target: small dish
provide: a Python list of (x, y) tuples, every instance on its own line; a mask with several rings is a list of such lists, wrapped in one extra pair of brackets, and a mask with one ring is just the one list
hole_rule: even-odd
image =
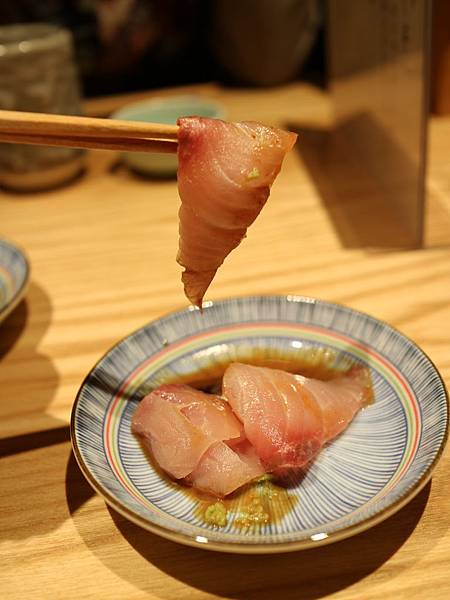
[(29, 263), (23, 252), (11, 243), (4, 240), (0, 240), (0, 324), (18, 304), (25, 294), (29, 278)]
[[(160, 123), (175, 124), (179, 117), (194, 115), (213, 118), (225, 118), (225, 107), (216, 101), (197, 96), (167, 96), (167, 97), (138, 102), (126, 105), (111, 115), (111, 118), (132, 121), (138, 121)], [(173, 154), (134, 152), (124, 152), (122, 155), (125, 163), (130, 169), (142, 175), (158, 177), (174, 177), (177, 170), (177, 156)]]
[[(335, 304), (297, 296), (259, 296), (238, 298), (206, 303), (203, 313), (192, 307), (165, 316), (135, 332), (117, 344), (95, 365), (80, 388), (72, 411), (71, 434), (75, 456), (86, 478), (107, 503), (133, 522), (159, 535), (181, 543), (214, 550), (241, 553), (272, 553), (302, 549), (336, 541), (366, 530), (395, 513), (418, 493), (429, 479), (447, 439), (449, 405), (443, 381), (430, 360), (415, 344), (389, 325), (367, 315)], [(243, 530), (232, 519), (222, 528), (206, 524), (199, 516), (198, 501), (179, 486), (167, 480), (151, 466), (130, 429), (131, 417), (140, 399), (149, 389), (165, 381), (241, 357), (256, 350), (273, 358), (284, 352), (318, 347), (326, 349), (339, 360), (366, 364), (370, 369), (374, 387), (375, 403), (359, 413), (344, 433), (323, 449), (301, 480), (290, 491), (297, 501), (279, 521)]]

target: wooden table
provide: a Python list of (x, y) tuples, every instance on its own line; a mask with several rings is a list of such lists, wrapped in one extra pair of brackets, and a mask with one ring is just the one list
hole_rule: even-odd
[[(0, 194), (0, 233), (23, 247), (31, 260), (32, 276), (27, 297), (0, 327), (0, 422), (2, 443), (0, 511), (0, 593), (2, 598), (119, 598), (184, 599), (217, 598), (250, 599), (331, 597), (348, 599), (397, 598), (450, 598), (450, 454), (446, 450), (429, 485), (404, 509), (384, 523), (349, 540), (309, 551), (275, 556), (232, 556), (183, 547), (143, 531), (109, 509), (83, 479), (71, 453), (68, 426), (74, 396), (90, 367), (112, 344), (138, 327), (163, 314), (186, 305), (176, 261), (178, 196), (175, 182), (141, 180), (117, 165), (113, 153), (90, 153), (86, 176), (57, 191), (27, 195)], [(346, 304), (392, 323), (419, 344), (434, 361), (448, 385), (450, 381), (450, 169), (450, 117), (431, 120), (426, 246), (419, 250), (368, 249), (358, 244), (357, 223), (341, 228), (298, 153), (288, 156), (269, 202), (239, 250), (227, 259), (210, 289), (209, 298), (262, 293), (309, 295)], [(329, 121), (329, 100), (320, 90), (304, 85), (293, 85), (275, 90), (223, 90), (210, 85), (199, 90), (223, 102), (231, 119), (251, 118), (279, 124), (301, 120), (316, 125)], [(116, 98), (87, 103), (90, 114), (103, 114), (130, 99)]]

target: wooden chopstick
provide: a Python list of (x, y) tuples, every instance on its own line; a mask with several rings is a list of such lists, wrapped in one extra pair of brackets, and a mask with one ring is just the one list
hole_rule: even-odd
[(74, 116), (67, 116), (50, 114), (0, 110), (0, 142), (32, 144), (52, 146), (63, 146), (94, 149), (106, 149), (141, 152), (177, 152), (177, 146), (178, 126), (165, 124), (123, 121), (119, 120)]
[(112, 138), (108, 137), (102, 138), (74, 136), (25, 135), (17, 133), (10, 134), (0, 132), (0, 143), (4, 142), (8, 143), (37, 145), (93, 149), (98, 149), (122, 151), (141, 152), (176, 153), (178, 146), (175, 140), (126, 138)]

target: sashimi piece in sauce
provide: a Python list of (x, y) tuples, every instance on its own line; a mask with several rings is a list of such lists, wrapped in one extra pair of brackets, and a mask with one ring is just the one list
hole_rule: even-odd
[(185, 385), (163, 385), (144, 398), (136, 410), (132, 420), (132, 430), (141, 437), (159, 466), (174, 478), (217, 497), (223, 497), (268, 472), (280, 476), (301, 469), (316, 456), (324, 444), (342, 432), (360, 409), (372, 401), (371, 377), (367, 368), (356, 366), (346, 373), (328, 381), (313, 379), (279, 370), (234, 363), (226, 369), (223, 379), (223, 397), (207, 394)]
[(186, 117), (178, 120), (178, 185), (181, 202), (179, 213), (179, 248), (177, 260), (184, 269), (182, 276), (186, 296), (195, 305), (201, 308), (204, 295), (218, 269), (228, 254), (237, 247), (246, 234), (247, 229), (257, 217), (269, 196), (270, 188), (279, 172), (285, 155), (294, 146), (297, 134), (251, 122), (230, 123), (221, 120), (198, 117)]
[(219, 497), (223, 497), (229, 494), (258, 477), (264, 475), (265, 471), (259, 459), (250, 444), (240, 444), (232, 447), (224, 442), (217, 442), (207, 450), (192, 473), (188, 476), (187, 481), (195, 488)]
[(216, 442), (234, 439), (238, 442), (242, 435), (242, 425), (233, 413), (226, 401), (219, 397), (201, 392), (186, 385), (169, 384), (160, 387), (143, 398), (133, 415), (132, 424), (132, 431), (141, 437), (143, 443), (150, 451), (158, 465), (170, 475), (176, 479), (184, 478), (195, 469), (204, 453)]
[(314, 458), (326, 442), (332, 439), (345, 429), (359, 410), (372, 401), (370, 374), (365, 367), (355, 367), (346, 374), (327, 381), (312, 379), (278, 370), (235, 363), (227, 368), (223, 380), (223, 393), (235, 413), (244, 424), (245, 435), (254, 448), (267, 472), (282, 474), (289, 470), (301, 468)]
[(168, 384), (156, 389), (141, 401), (133, 416), (132, 423), (132, 431), (139, 435), (159, 466), (175, 479), (181, 479), (189, 485), (218, 497), (223, 497), (263, 474), (264, 470), (254, 450), (244, 437), (242, 424), (232, 412), (227, 402), (222, 398), (211, 394), (207, 394), (183, 384)]

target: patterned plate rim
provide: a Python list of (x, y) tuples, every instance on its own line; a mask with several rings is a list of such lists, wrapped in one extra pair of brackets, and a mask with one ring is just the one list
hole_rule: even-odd
[[(30, 264), (25, 252), (16, 245), (4, 239), (0, 239), (0, 246), (6, 247), (22, 260), (24, 268), (24, 272), (19, 287), (8, 301), (0, 307), (0, 323), (7, 317), (18, 304), (24, 296), (29, 283), (30, 273)], [(5, 266), (0, 263), (0, 269), (9, 276), (10, 273)]]
[(106, 357), (117, 347), (147, 328), (166, 318), (194, 310), (192, 306), (168, 312), (131, 332), (108, 349), (97, 361), (85, 377), (79, 389), (74, 402), (71, 415), (70, 432), (73, 451), (78, 464), (83, 474), (93, 489), (117, 512), (137, 525), (159, 536), (184, 545), (216, 551), (243, 554), (265, 554), (295, 551), (325, 545), (345, 539), (369, 529), (389, 518), (411, 501), (427, 485), (448, 441), (449, 427), (450, 399), (445, 383), (432, 359), (412, 340), (399, 330), (381, 319), (376, 318), (366, 313), (335, 302), (331, 302), (301, 295), (253, 295), (219, 299), (205, 303), (205, 309), (221, 304), (269, 299), (276, 301), (290, 301), (321, 305), (358, 315), (372, 322), (377, 323), (399, 335), (428, 360), (439, 380), (444, 391), (446, 412), (445, 417), (445, 430), (439, 447), (432, 461), (412, 487), (390, 504), (362, 521), (348, 526), (328, 534), (326, 538), (313, 540), (309, 538), (300, 540), (267, 544), (255, 543), (242, 544), (226, 541), (209, 540), (206, 536), (201, 540), (188, 534), (172, 531), (148, 520), (125, 506), (94, 477), (84, 460), (77, 441), (76, 430), (76, 413), (83, 389), (91, 376)]

